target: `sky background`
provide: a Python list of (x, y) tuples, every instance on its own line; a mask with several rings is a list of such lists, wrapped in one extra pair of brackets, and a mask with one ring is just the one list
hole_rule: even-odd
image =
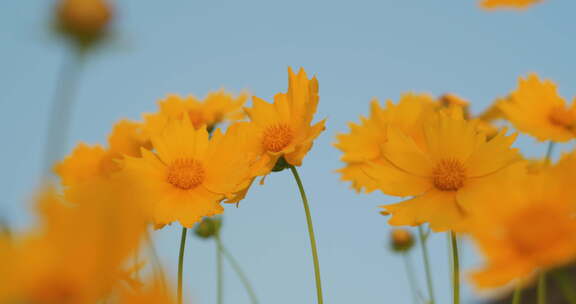
[[(122, 118), (140, 119), (141, 113), (155, 111), (157, 100), (170, 93), (204, 95), (209, 91), (224, 88), (237, 92), (243, 89), (268, 100), (287, 88), (287, 66), (302, 67), (319, 79), (321, 97), (316, 120), (327, 117), (327, 129), (315, 143), (300, 172), (310, 200), (318, 244), (326, 303), (412, 303), (401, 258), (387, 250), (389, 227), (376, 206), (400, 200), (380, 193), (357, 194), (333, 172), (343, 165), (339, 162), (340, 152), (332, 146), (336, 134), (348, 131), (347, 123), (367, 114), (371, 98), (397, 100), (403, 92), (427, 92), (435, 95), (452, 92), (470, 100), (473, 112), (478, 113), (496, 97), (504, 95), (516, 86), (517, 77), (533, 72), (556, 81), (563, 96), (571, 99), (576, 93), (574, 82), (575, 26), (573, 19), (576, 1), (552, 0), (523, 12), (484, 12), (473, 0), (281, 1), (201, 1), (183, 0), (161, 1), (126, 0), (115, 2), (116, 11), (113, 40), (89, 56), (84, 68), (73, 114), (68, 151), (78, 142), (103, 143), (114, 122)], [(2, 2), (0, 9), (0, 134), (4, 146), (0, 151), (0, 216), (20, 230), (33, 222), (30, 199), (39, 183), (42, 169), (41, 156), (47, 119), (55, 88), (57, 72), (70, 51), (65, 44), (51, 33), (49, 28), (54, 2), (45, 0)], [(265, 186), (255, 185), (241, 207), (226, 206), (222, 239), (245, 269), (253, 283), (261, 303), (315, 303), (314, 278), (304, 214), (296, 186), (288, 171), (268, 176)], [(184, 292), (193, 303), (215, 303), (215, 251), (213, 242), (190, 237), (186, 253)], [(446, 235), (432, 235), (430, 247), (438, 303), (448, 303), (450, 290)], [(174, 284), (180, 227), (174, 224), (153, 234), (162, 259)], [(249, 303), (249, 299), (232, 270), (226, 266), (225, 303)], [(528, 156), (542, 156), (547, 146), (522, 136), (516, 144)], [(469, 270), (480, 262), (472, 246), (465, 245), (463, 257), (464, 270)], [(465, 303), (477, 303), (477, 294), (466, 284), (464, 292)], [(420, 256), (416, 250), (411, 257), (417, 269), (421, 270)], [(423, 274), (419, 273), (420, 284), (424, 292)]]

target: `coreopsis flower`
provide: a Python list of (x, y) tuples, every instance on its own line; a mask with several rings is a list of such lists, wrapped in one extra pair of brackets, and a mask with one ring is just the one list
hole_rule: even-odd
[(120, 161), (124, 156), (141, 157), (141, 148), (152, 149), (148, 138), (143, 135), (141, 124), (127, 120), (120, 120), (114, 127), (108, 139), (108, 149), (98, 145), (89, 146), (83, 143), (78, 144), (71, 154), (62, 161), (56, 164), (54, 168), (55, 173), (61, 178), (61, 184), (68, 190), (77, 185), (92, 181), (93, 179), (107, 178), (112, 174), (120, 170)]
[(379, 188), (378, 183), (374, 178), (366, 174), (366, 170), (370, 167), (370, 163), (382, 158), (380, 145), (387, 141), (387, 125), (392, 124), (400, 125), (416, 138), (423, 138), (420, 126), (423, 117), (435, 111), (438, 106), (436, 102), (431, 96), (424, 94), (403, 94), (397, 105), (388, 100), (385, 108), (381, 107), (376, 99), (372, 101), (369, 118), (361, 117), (360, 124), (349, 123), (350, 133), (337, 135), (337, 142), (333, 145), (343, 152), (341, 159), (347, 165), (338, 170), (343, 181), (352, 181), (352, 187), (358, 192), (365, 191), (369, 193)]
[(488, 141), (486, 135), (478, 130), (474, 122), (464, 120), (460, 111), (436, 112), (420, 126), (422, 138), (415, 137), (395, 125), (387, 125), (387, 141), (381, 144), (381, 158), (371, 163), (371, 166), (365, 169), (367, 175), (375, 179), (380, 190), (390, 195), (401, 196), (414, 196), (414, 198), (399, 203), (382, 206), (392, 217), (389, 222), (392, 225), (417, 225), (427, 222), (434, 231), (461, 230), (461, 223), (466, 217), (470, 205), (465, 202), (469, 197), (476, 195), (476, 188), (520, 158), (517, 150), (510, 147), (515, 139), (515, 135), (507, 136), (505, 129)]
[(491, 10), (504, 8), (519, 9), (525, 9), (532, 5), (536, 4), (544, 0), (483, 0), (480, 4), (481, 7), (485, 9)]
[[(485, 265), (472, 275), (474, 283), (481, 288), (499, 287), (516, 280), (526, 281), (537, 272), (561, 266), (573, 262), (576, 258), (576, 193), (574, 185), (576, 166), (576, 158), (574, 153), (566, 156), (555, 166), (541, 169), (537, 172), (528, 174), (518, 171), (484, 186), (473, 199), (477, 206), (474, 210), (469, 231), (486, 259)], [(499, 191), (492, 191), (497, 187)]]
[(181, 119), (185, 116), (187, 116), (196, 129), (206, 125), (210, 131), (218, 124), (224, 122), (231, 122), (239, 120), (245, 117), (242, 108), (248, 97), (248, 93), (242, 93), (236, 96), (223, 90), (218, 90), (207, 95), (204, 100), (200, 100), (193, 96), (189, 96), (185, 98), (175, 95), (169, 95), (158, 103), (159, 107), (158, 113), (150, 114), (145, 114), (145, 130), (149, 135), (161, 133), (164, 127), (173, 119)]
[(316, 111), (319, 99), (318, 92), (318, 82), (316, 78), (308, 79), (303, 68), (296, 74), (289, 68), (289, 84), (287, 93), (279, 93), (274, 96), (274, 103), (269, 103), (257, 97), (253, 97), (253, 107), (244, 109), (252, 122), (253, 131), (256, 135), (258, 143), (254, 148), (258, 154), (263, 156), (267, 161), (264, 170), (258, 175), (265, 175), (272, 170), (281, 157), (289, 165), (300, 166), (307, 152), (311, 149), (313, 142), (325, 128), (325, 119), (312, 125), (313, 117)]
[(124, 289), (119, 298), (118, 301), (119, 304), (155, 304), (159, 303), (166, 304), (177, 303), (170, 294), (166, 287), (161, 284), (158, 280), (154, 280), (153, 282), (137, 290)]
[(138, 247), (146, 228), (146, 215), (142, 208), (135, 203), (142, 192), (121, 177), (111, 182), (98, 182), (92, 183), (81, 191), (84, 195), (75, 197), (78, 201), (73, 202), (65, 201), (53, 190), (47, 190), (38, 198), (41, 217), (41, 228), (22, 235), (15, 235), (8, 247), (0, 245), (0, 256), (3, 260), (0, 294), (0, 303), (95, 303), (104, 298), (120, 283), (122, 268)]
[(520, 78), (518, 88), (506, 99), (499, 103), (499, 107), (518, 130), (525, 132), (533, 136), (542, 141), (549, 140), (560, 142), (568, 141), (576, 137), (576, 103), (570, 105), (558, 94), (556, 86), (552, 81), (547, 80), (541, 81), (536, 74), (531, 74), (526, 78)]
[(104, 0), (62, 0), (58, 2), (57, 11), (57, 20), (60, 30), (68, 35), (82, 45), (86, 45), (101, 39), (106, 32), (112, 18), (112, 9), (109, 3)]
[(237, 123), (230, 126), (225, 135), (217, 128), (210, 139), (206, 127), (196, 128), (187, 116), (180, 120), (173, 120), (158, 134), (150, 138), (155, 151), (142, 150), (142, 157), (125, 157), (123, 172), (131, 176), (147, 190), (148, 196), (146, 200), (151, 207), (155, 224), (159, 226), (178, 220), (184, 227), (190, 227), (206, 216), (212, 216), (224, 212), (220, 202), (225, 199), (230, 198), (250, 184), (251, 165), (257, 156), (248, 149), (250, 133), (246, 129), (247, 123)]

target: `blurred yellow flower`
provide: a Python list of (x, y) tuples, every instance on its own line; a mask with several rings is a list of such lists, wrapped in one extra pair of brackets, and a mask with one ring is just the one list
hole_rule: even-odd
[(247, 124), (240, 123), (231, 125), (225, 135), (217, 128), (210, 139), (205, 127), (196, 129), (187, 116), (180, 120), (172, 120), (163, 130), (162, 134), (154, 135), (151, 139), (155, 152), (144, 150), (141, 158), (125, 157), (123, 173), (130, 175), (148, 191), (147, 200), (152, 208), (155, 224), (160, 226), (178, 220), (184, 227), (190, 227), (206, 216), (212, 216), (223, 212), (220, 202), (247, 187), (250, 182), (251, 165), (257, 156), (249, 151), (247, 145), (252, 143), (248, 140)]
[(245, 110), (250, 119), (259, 144), (253, 147), (259, 155), (263, 155), (267, 159), (265, 169), (260, 175), (266, 175), (282, 156), (289, 165), (300, 166), (305, 155), (311, 149), (313, 142), (325, 128), (325, 119), (311, 126), (312, 120), (317, 108), (319, 98), (318, 93), (318, 82), (315, 77), (309, 80), (303, 68), (296, 75), (289, 67), (289, 84), (287, 93), (280, 93), (275, 95), (273, 105), (257, 97), (253, 97), (253, 106)]
[(127, 260), (137, 249), (146, 229), (146, 214), (140, 206), (133, 203), (142, 192), (133, 187), (125, 187), (130, 182), (120, 178), (110, 182), (94, 182), (80, 191), (81, 195), (75, 197), (75, 202), (64, 201), (54, 190), (45, 190), (38, 199), (38, 205), (42, 219), (40, 228), (24, 235), (15, 236), (9, 243), (0, 245), (0, 255), (3, 259), (2, 274), (0, 281), (0, 303), (95, 303), (105, 297), (121, 280), (122, 268)]
[(218, 124), (227, 121), (235, 121), (240, 120), (245, 117), (242, 108), (248, 97), (248, 93), (242, 93), (236, 97), (222, 89), (208, 94), (204, 100), (202, 101), (193, 96), (183, 98), (177, 95), (169, 95), (164, 99), (159, 102), (159, 113), (145, 114), (145, 129), (148, 134), (152, 135), (161, 133), (164, 127), (173, 119), (181, 119), (185, 116), (187, 116), (196, 129), (206, 125), (210, 131)]
[[(486, 265), (471, 276), (476, 285), (481, 288), (496, 287), (504, 285), (516, 279), (527, 279), (537, 272), (571, 263), (576, 257), (576, 219), (574, 215), (576, 211), (576, 191), (574, 186), (576, 167), (576, 158), (574, 153), (564, 157), (555, 167), (543, 168), (537, 173), (511, 175), (480, 188), (476, 196), (472, 198), (477, 206), (470, 222), (470, 233), (486, 258)], [(499, 191), (492, 191), (497, 187)]]
[(148, 284), (142, 288), (136, 290), (124, 289), (119, 298), (119, 304), (167, 304), (176, 303), (176, 301), (171, 297), (169, 293), (170, 291), (157, 280), (155, 280), (150, 284)]
[(112, 18), (112, 9), (108, 2), (104, 0), (60, 0), (57, 7), (58, 24), (62, 31), (70, 35), (75, 39), (82, 43), (90, 42), (99, 38), (106, 30)]
[(536, 74), (530, 74), (526, 79), (520, 78), (518, 89), (511, 93), (510, 97), (502, 101), (499, 106), (506, 116), (514, 125), (519, 130), (527, 133), (542, 141), (549, 140), (560, 142), (568, 141), (576, 137), (576, 102), (569, 107), (565, 100), (559, 95), (555, 84), (548, 80), (541, 81)]
[(379, 189), (388, 194), (399, 196), (415, 196), (414, 198), (400, 203), (382, 206), (392, 217), (389, 223), (393, 225), (417, 225), (427, 222), (434, 231), (453, 230), (460, 230), (462, 221), (471, 207), (467, 202), (468, 198), (475, 195), (477, 187), (508, 166), (519, 159), (518, 150), (510, 148), (516, 136), (506, 136), (506, 130), (502, 130), (492, 140), (487, 140), (485, 134), (478, 131), (475, 123), (463, 119), (461, 111), (436, 112), (421, 126), (424, 136), (423, 141), (417, 140), (397, 126), (389, 125), (387, 132), (387, 141), (381, 145), (382, 158), (374, 162), (366, 169), (366, 173), (377, 181)]
[(483, 0), (480, 4), (482, 8), (490, 10), (502, 8), (523, 9), (527, 8), (530, 6), (543, 1), (544, 0)]
[(127, 120), (121, 120), (114, 126), (113, 130), (108, 139), (108, 150), (99, 145), (89, 146), (83, 143), (78, 144), (71, 154), (62, 161), (54, 166), (54, 171), (61, 179), (61, 184), (68, 189), (77, 185), (97, 179), (102, 178), (108, 178), (111, 174), (120, 170), (120, 161), (124, 156), (141, 157), (141, 148), (151, 149), (150, 141), (142, 134), (141, 124)]

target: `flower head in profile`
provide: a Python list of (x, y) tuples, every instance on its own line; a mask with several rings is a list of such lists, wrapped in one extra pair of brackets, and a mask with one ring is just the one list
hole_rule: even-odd
[[(485, 257), (485, 265), (473, 273), (472, 279), (479, 288), (490, 288), (502, 286), (514, 280), (527, 280), (537, 272), (567, 264), (576, 259), (576, 220), (574, 216), (576, 209), (576, 193), (574, 185), (576, 166), (576, 158), (574, 153), (565, 156), (556, 166), (541, 169), (538, 173), (518, 174), (497, 180), (493, 185), (486, 184), (473, 199), (478, 207), (474, 211), (469, 230), (472, 237)], [(492, 190), (498, 187), (498, 191)]]
[(250, 184), (250, 169), (256, 155), (250, 152), (246, 146), (250, 141), (246, 139), (250, 134), (246, 130), (246, 123), (232, 124), (225, 135), (217, 128), (210, 139), (206, 127), (196, 128), (188, 117), (180, 119), (172, 120), (163, 130), (161, 134), (152, 136), (151, 140), (155, 151), (142, 150), (142, 157), (126, 157), (123, 173), (131, 176), (147, 190), (148, 202), (152, 209), (154, 221), (159, 226), (178, 220), (184, 227), (191, 227), (203, 217), (216, 215), (223, 212), (220, 201), (229, 198)]
[(258, 144), (253, 148), (267, 160), (264, 171), (259, 176), (269, 173), (282, 156), (288, 165), (300, 166), (307, 152), (311, 149), (313, 142), (324, 129), (325, 119), (312, 125), (312, 121), (319, 101), (318, 88), (318, 82), (315, 77), (309, 80), (303, 68), (296, 74), (289, 67), (289, 84), (287, 93), (279, 93), (275, 95), (273, 104), (269, 103), (257, 97), (253, 97), (253, 107), (244, 109), (252, 122), (253, 131), (256, 135)]
[(91, 146), (83, 143), (78, 144), (70, 155), (54, 166), (54, 171), (61, 178), (61, 183), (67, 190), (67, 195), (75, 186), (98, 179), (107, 178), (120, 170), (120, 161), (124, 156), (141, 157), (141, 148), (148, 149), (152, 149), (149, 141), (142, 132), (142, 127), (140, 123), (127, 120), (120, 120), (114, 127), (108, 139), (108, 148), (105, 148), (100, 145), (95, 145)]
[(164, 99), (159, 102), (159, 109), (158, 113), (150, 114), (145, 115), (145, 130), (149, 135), (161, 133), (163, 128), (173, 119), (183, 119), (186, 115), (196, 129), (206, 125), (210, 131), (218, 124), (226, 121), (231, 122), (245, 118), (242, 108), (249, 95), (245, 93), (235, 96), (223, 90), (219, 90), (214, 92), (209, 93), (204, 100), (200, 100), (193, 96), (189, 96), (185, 98), (175, 95), (169, 95)]
[(514, 9), (525, 9), (535, 4), (542, 2), (544, 0), (483, 0), (480, 4), (481, 7), (488, 10), (503, 9), (503, 8)]
[(337, 170), (341, 175), (342, 180), (352, 182), (352, 187), (359, 192), (363, 190), (369, 193), (379, 188), (378, 183), (374, 178), (366, 174), (366, 170), (371, 166), (371, 162), (382, 158), (380, 145), (387, 141), (387, 129), (389, 124), (401, 125), (403, 129), (419, 140), (423, 138), (420, 126), (423, 118), (436, 110), (440, 106), (429, 94), (403, 94), (397, 105), (388, 100), (385, 108), (380, 105), (377, 100), (372, 100), (369, 117), (361, 117), (359, 124), (349, 122), (350, 133), (337, 134), (337, 142), (333, 145), (343, 152), (341, 159), (347, 166)]
[(514, 125), (519, 130), (527, 133), (542, 141), (549, 140), (560, 142), (568, 141), (576, 137), (576, 103), (570, 105), (559, 95), (555, 84), (548, 80), (541, 81), (536, 74), (531, 74), (526, 78), (520, 78), (517, 90), (511, 93), (510, 97), (502, 101), (499, 106), (506, 116)]
[(413, 196), (414, 198), (395, 204), (382, 206), (392, 217), (388, 223), (395, 225), (417, 225), (427, 222), (434, 231), (453, 230), (461, 230), (461, 224), (472, 206), (468, 203), (468, 198), (475, 195), (477, 187), (485, 182), (520, 158), (517, 150), (510, 147), (515, 139), (515, 135), (507, 136), (505, 130), (500, 131), (494, 138), (487, 140), (486, 135), (478, 130), (474, 122), (463, 119), (461, 111), (440, 112), (432, 113), (430, 118), (424, 121), (420, 127), (422, 138), (412, 135), (396, 125), (387, 125), (387, 141), (381, 144), (381, 157), (365, 169), (367, 175), (376, 181), (379, 189), (384, 193), (397, 196)]

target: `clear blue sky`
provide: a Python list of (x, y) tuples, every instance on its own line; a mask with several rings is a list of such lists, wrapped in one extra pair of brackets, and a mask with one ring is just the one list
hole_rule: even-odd
[[(338, 151), (331, 146), (336, 133), (347, 131), (346, 123), (368, 113), (369, 102), (372, 97), (397, 99), (402, 92), (455, 93), (472, 101), (473, 112), (478, 112), (495, 97), (505, 94), (516, 85), (516, 78), (532, 70), (556, 81), (565, 97), (576, 95), (574, 55), (576, 51), (573, 17), (576, 3), (566, 0), (550, 0), (525, 12), (484, 12), (472, 0), (284, 1), (157, 1), (125, 0), (116, 2), (117, 14), (114, 41), (89, 57), (82, 78), (73, 119), (69, 149), (78, 141), (93, 143), (103, 142), (113, 123), (121, 118), (139, 119), (141, 112), (156, 110), (156, 100), (169, 93), (204, 95), (211, 90), (223, 87), (237, 92), (244, 88), (266, 99), (287, 88), (287, 66), (302, 67), (319, 78), (321, 99), (317, 119), (328, 117), (327, 128), (306, 159), (301, 174), (310, 197), (319, 248), (326, 303), (411, 303), (401, 259), (385, 250), (389, 226), (379, 213), (376, 206), (398, 200), (379, 194), (356, 194), (332, 172), (341, 166)], [(61, 41), (52, 36), (48, 28), (53, 1), (4, 1), (0, 6), (0, 136), (3, 144), (0, 154), (1, 216), (17, 227), (24, 227), (31, 221), (29, 200), (40, 179), (43, 138), (58, 69), (68, 51)], [(241, 262), (254, 284), (262, 303), (315, 303), (313, 275), (304, 215), (295, 185), (287, 171), (269, 177), (265, 186), (255, 186), (239, 208), (226, 208), (223, 236), (225, 243)], [(214, 248), (213, 243), (192, 239), (187, 249), (185, 288), (188, 295), (196, 303), (215, 303)], [(448, 303), (449, 285), (445, 235), (436, 235), (431, 240), (434, 277), (439, 303)], [(157, 245), (171, 275), (175, 277), (179, 227), (174, 225), (156, 233)], [(225, 281), (226, 303), (250, 303), (235, 275), (227, 268)], [(517, 144), (530, 156), (543, 155), (545, 146), (523, 136)], [(469, 245), (464, 254), (464, 267), (469, 269), (478, 259)], [(466, 302), (473, 302), (473, 292), (466, 286)], [(412, 257), (419, 267), (419, 254)]]

